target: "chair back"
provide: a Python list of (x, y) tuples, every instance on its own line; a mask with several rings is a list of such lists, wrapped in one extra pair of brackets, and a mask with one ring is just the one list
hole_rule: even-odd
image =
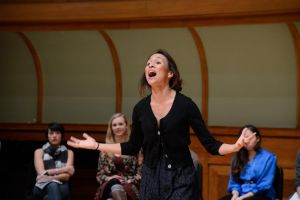
[(276, 194), (276, 199), (278, 200), (282, 200), (283, 196), (283, 182), (284, 178), (283, 169), (279, 166), (277, 165), (276, 167), (274, 180), (273, 182), (273, 186), (275, 190)]
[(201, 163), (198, 163), (197, 167), (196, 168), (196, 173), (197, 177), (196, 179), (196, 183), (198, 191), (199, 192), (197, 192), (199, 196), (197, 196), (197, 199), (203, 200), (202, 193), (202, 167)]

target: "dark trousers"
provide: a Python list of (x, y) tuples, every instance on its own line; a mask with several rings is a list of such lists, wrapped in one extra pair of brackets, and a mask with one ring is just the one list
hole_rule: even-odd
[(67, 183), (60, 184), (55, 182), (51, 182), (42, 190), (39, 188), (35, 186), (33, 192), (33, 200), (66, 200), (70, 199), (70, 197), (69, 184)]

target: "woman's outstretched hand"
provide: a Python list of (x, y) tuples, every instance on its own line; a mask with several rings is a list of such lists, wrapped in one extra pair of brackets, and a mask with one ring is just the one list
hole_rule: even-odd
[(97, 148), (98, 144), (94, 138), (90, 136), (86, 133), (83, 133), (83, 138), (86, 138), (84, 139), (79, 139), (72, 136), (70, 138), (67, 142), (68, 145), (75, 148), (89, 149), (94, 150)]

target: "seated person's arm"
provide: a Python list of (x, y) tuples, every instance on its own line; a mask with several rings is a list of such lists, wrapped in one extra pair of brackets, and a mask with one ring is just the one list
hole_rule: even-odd
[(45, 171), (43, 159), (43, 151), (40, 147), (39, 149), (36, 149), (34, 153), (34, 164), (37, 175), (41, 175), (45, 173)]
[(69, 150), (68, 151), (68, 159), (65, 167), (53, 169), (49, 169), (47, 170), (50, 177), (51, 175), (54, 179), (65, 182), (69, 180), (69, 178), (73, 175), (75, 171), (74, 166), (74, 155), (73, 151)]
[(69, 179), (73, 174), (75, 170), (74, 169), (73, 163), (74, 161), (74, 155), (72, 151), (70, 150), (68, 150), (68, 159), (65, 167), (55, 169), (51, 169), (45, 170), (43, 161), (42, 156), (43, 158), (43, 151), (42, 149), (38, 149), (35, 151), (34, 162), (35, 166), (37, 174), (38, 174), (37, 178), (37, 182), (43, 181), (47, 181), (56, 180), (65, 182), (69, 180)]
[(239, 199), (246, 199), (246, 198), (254, 196), (254, 193), (250, 192), (249, 192), (245, 194), (240, 196)]
[(227, 190), (228, 188), (228, 193), (229, 191), (232, 195), (236, 195), (239, 196), (241, 190), (241, 186), (239, 182), (238, 182), (233, 178), (232, 173), (230, 173), (230, 177), (228, 186)]
[(300, 196), (300, 186), (296, 188), (296, 190), (299, 196)]
[(232, 190), (231, 195), (232, 193), (232, 199), (236, 199), (239, 195), (239, 192), (236, 190)]
[(275, 175), (276, 166), (277, 160), (276, 156), (270, 156), (266, 158), (266, 161), (265, 166), (260, 166), (262, 167), (261, 172), (261, 174), (255, 185), (253, 187), (252, 192), (255, 193), (259, 193), (271, 188), (272, 187)]

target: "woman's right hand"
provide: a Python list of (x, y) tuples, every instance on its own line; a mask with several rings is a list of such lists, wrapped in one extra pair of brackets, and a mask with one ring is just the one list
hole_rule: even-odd
[(98, 144), (94, 138), (90, 136), (86, 133), (83, 133), (83, 137), (86, 139), (79, 139), (72, 136), (70, 138), (67, 142), (68, 145), (72, 147), (77, 148), (87, 149), (96, 150), (96, 149), (98, 145)]
[(231, 200), (237, 200), (238, 196), (239, 198), (239, 193), (235, 190), (233, 191), (232, 192), (232, 196)]

